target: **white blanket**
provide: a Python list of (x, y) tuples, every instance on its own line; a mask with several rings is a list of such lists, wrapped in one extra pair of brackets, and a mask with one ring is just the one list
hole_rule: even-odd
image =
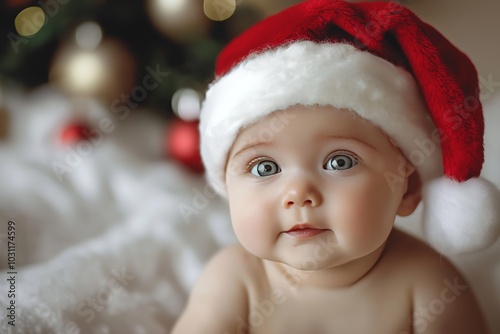
[[(47, 87), (27, 96), (10, 94), (9, 101), (12, 123), (10, 140), (0, 146), (0, 271), (0, 333), (167, 333), (184, 306), (190, 289), (209, 257), (219, 248), (234, 241), (225, 203), (214, 197), (201, 176), (195, 175), (161, 156), (164, 124), (151, 116), (137, 111), (122, 121), (92, 101), (74, 101)], [(500, 242), (485, 252), (452, 260), (463, 270), (475, 289), (494, 332), (500, 332), (500, 322), (497, 317), (500, 306)], [(92, 146), (91, 152), (78, 161), (67, 148), (56, 143), (57, 132), (72, 117), (82, 117), (97, 127), (102, 118), (110, 118), (116, 129), (105, 136), (103, 142)], [(500, 123), (500, 98), (490, 99), (487, 110), (487, 160), (485, 175), (500, 186), (500, 134), (496, 128)], [(7, 222), (15, 221), (15, 275), (9, 274), (7, 254)], [(397, 223), (402, 227), (419, 236), (418, 212), (411, 218)], [(62, 174), (54, 170), (54, 162), (65, 163), (69, 156), (75, 166)], [(9, 325), (9, 302), (15, 300), (15, 327)], [(11, 285), (6, 279), (15, 276), (15, 298), (6, 298)]]

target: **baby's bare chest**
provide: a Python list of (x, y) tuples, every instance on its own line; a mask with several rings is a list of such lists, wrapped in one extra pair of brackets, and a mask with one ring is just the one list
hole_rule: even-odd
[(391, 289), (380, 285), (377, 290), (354, 289), (349, 291), (323, 293), (316, 291), (312, 293), (275, 288), (252, 295), (247, 320), (240, 319), (239, 323), (240, 333), (245, 333), (244, 329), (253, 334), (268, 333), (279, 334), (324, 334), (365, 333), (402, 334), (411, 332), (410, 320), (411, 308), (408, 294), (402, 289), (398, 292), (399, 287), (395, 286)]

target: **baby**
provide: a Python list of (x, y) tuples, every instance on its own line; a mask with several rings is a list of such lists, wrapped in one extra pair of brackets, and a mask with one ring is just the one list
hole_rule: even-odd
[[(483, 159), (482, 143), (483, 129), (482, 109), (478, 98), (477, 74), (470, 60), (435, 30), (405, 8), (390, 2), (353, 3), (331, 0), (310, 0), (292, 7), (255, 25), (229, 44), (219, 57), (216, 70), (216, 79), (207, 92), (200, 123), (202, 154), (209, 181), (220, 194), (228, 198), (233, 227), (240, 244), (222, 250), (210, 261), (193, 290), (187, 307), (172, 331), (176, 334), (205, 333), (223, 334), (236, 333), (298, 334), (345, 333), (488, 333), (487, 327), (471, 288), (457, 269), (440, 254), (478, 251), (498, 238), (500, 192), (491, 183), (479, 177)], [(409, 216), (422, 200), (424, 207), (424, 223), (429, 241), (438, 251), (393, 227), (396, 216)]]

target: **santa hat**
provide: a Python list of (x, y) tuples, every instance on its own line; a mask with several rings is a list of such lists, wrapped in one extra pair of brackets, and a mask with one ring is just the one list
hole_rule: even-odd
[(348, 3), (334, 0), (309, 0), (289, 8), (256, 24), (234, 40), (221, 52), (216, 65), (216, 78), (207, 91), (200, 118), (201, 152), (209, 181), (221, 195), (225, 195), (225, 169), (228, 151), (240, 130), (273, 112), (299, 104), (307, 106), (326, 105), (351, 110), (378, 126), (394, 140), (418, 172), (423, 183), (424, 227), (429, 242), (442, 253), (453, 254), (479, 250), (494, 242), (500, 233), (500, 192), (492, 183), (479, 177), (483, 162), (483, 139), (484, 123), (476, 69), (469, 59), (437, 31), (406, 8), (391, 2)]

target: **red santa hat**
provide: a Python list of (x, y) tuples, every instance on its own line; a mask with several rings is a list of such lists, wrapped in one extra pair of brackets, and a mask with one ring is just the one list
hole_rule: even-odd
[(423, 182), (424, 222), (425, 233), (430, 243), (442, 253), (452, 254), (476, 251), (494, 242), (500, 233), (500, 192), (492, 183), (479, 177), (483, 162), (483, 139), (484, 123), (476, 70), (470, 59), (431, 26), (423, 22), (408, 9), (392, 2), (349, 3), (336, 0), (310, 0), (301, 3), (258, 23), (236, 38), (221, 52), (216, 65), (216, 78), (207, 91), (200, 118), (201, 152), (209, 181), (221, 195), (225, 195), (225, 167), (229, 149), (241, 129), (273, 112), (298, 104), (307, 106), (326, 105), (352, 110), (362, 117), (374, 123), (394, 140), (418, 172)]

